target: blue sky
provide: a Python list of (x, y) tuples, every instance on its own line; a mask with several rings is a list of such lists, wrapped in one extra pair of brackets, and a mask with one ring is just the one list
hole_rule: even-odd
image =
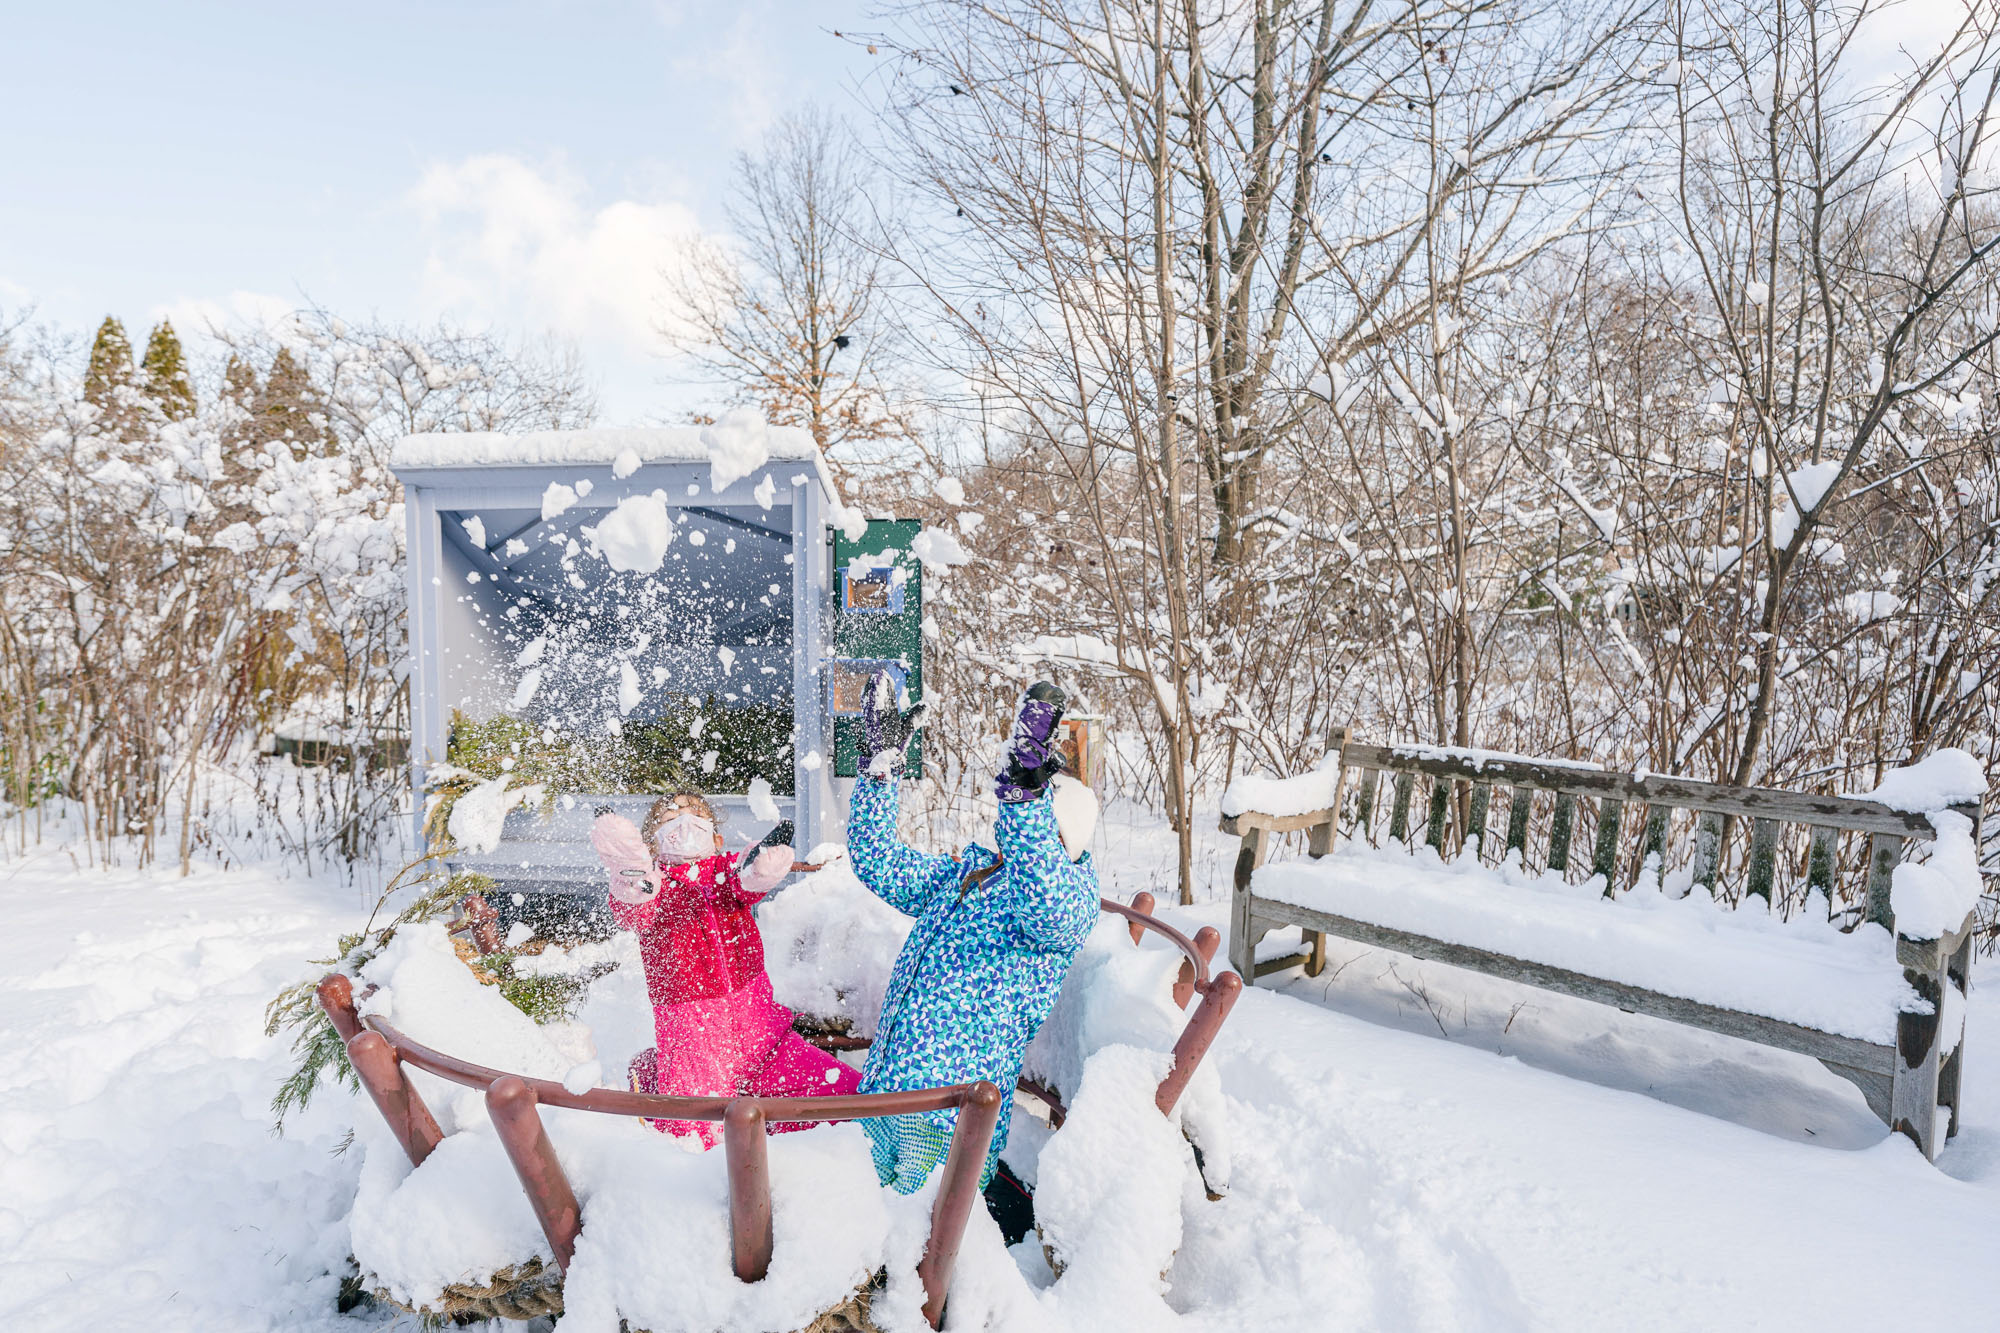
[(575, 341), (600, 381), (605, 420), (636, 424), (695, 404), (701, 391), (667, 385), (649, 333), (660, 301), (655, 273), (694, 228), (717, 229), (732, 162), (786, 108), (809, 100), (845, 110), (870, 58), (828, 30), (864, 26), (862, 0), (757, 0), (713, 5), (504, 0), (494, 3), (182, 3), (12, 4), (0, 5), (0, 116), (11, 129), (0, 162), (0, 316), (33, 306), (40, 319), (82, 332), (113, 312), (135, 333), (165, 313), (191, 338), (205, 322), (265, 319), (308, 298), (345, 315), (420, 320), (443, 316), (524, 336), (552, 332)]

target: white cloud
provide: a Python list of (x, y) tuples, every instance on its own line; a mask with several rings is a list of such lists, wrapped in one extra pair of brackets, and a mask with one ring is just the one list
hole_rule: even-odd
[(428, 250), (423, 269), (423, 304), (435, 314), (522, 330), (547, 329), (594, 350), (627, 357), (657, 350), (656, 327), (669, 308), (662, 274), (697, 227), (693, 212), (681, 204), (619, 200), (593, 207), (582, 184), (557, 170), (543, 170), (509, 155), (485, 154), (429, 167), (407, 199), (419, 216)]
[(203, 297), (186, 297), (153, 306), (148, 312), (149, 323), (168, 318), (185, 343), (189, 339), (248, 328), (277, 331), (285, 327), (300, 302), (263, 292), (236, 289), (220, 300)]

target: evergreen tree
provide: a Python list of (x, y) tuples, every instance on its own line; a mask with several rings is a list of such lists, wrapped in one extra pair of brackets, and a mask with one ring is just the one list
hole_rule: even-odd
[(259, 444), (282, 441), (289, 442), (295, 455), (320, 452), (332, 443), (325, 400), (313, 383), (308, 370), (284, 347), (278, 349), (257, 401), (255, 437)]
[(193, 415), (196, 409), (195, 395), (188, 375), (182, 347), (169, 321), (163, 319), (151, 332), (142, 364), (145, 375), (145, 393), (158, 404), (163, 415), (170, 420), (183, 420)]
[(241, 357), (232, 353), (225, 366), (219, 401), (233, 409), (222, 424), (223, 482), (217, 501), (224, 524), (256, 519), (247, 498), (247, 488), (255, 484), (254, 462), (248, 461), (261, 442), (259, 435), (261, 423), (257, 413), (263, 389), (254, 367)]
[(121, 322), (115, 316), (106, 316), (93, 341), (83, 389), (84, 400), (98, 409), (101, 426), (110, 434), (123, 435), (136, 419), (136, 406), (130, 391), (138, 388), (132, 349)]
[(263, 388), (254, 368), (240, 356), (232, 354), (226, 363), (220, 394), (221, 401), (239, 410), (241, 417), (225, 425), (223, 432), (223, 444), (231, 452), (243, 445), (257, 443), (256, 418)]

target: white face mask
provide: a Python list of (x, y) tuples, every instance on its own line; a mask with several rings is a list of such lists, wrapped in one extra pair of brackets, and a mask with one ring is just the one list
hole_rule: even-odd
[(711, 821), (691, 812), (684, 812), (662, 824), (655, 833), (655, 845), (662, 855), (683, 858), (693, 858), (712, 854), (714, 850), (714, 826)]

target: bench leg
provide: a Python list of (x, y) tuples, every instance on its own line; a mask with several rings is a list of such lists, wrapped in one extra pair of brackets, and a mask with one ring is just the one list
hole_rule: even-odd
[[(1960, 1003), (1960, 1020), (1956, 1031), (1941, 1033), (1941, 1040), (1951, 1048), (1940, 1070), (1939, 1103), (1951, 1111), (1945, 1139), (1955, 1137), (1959, 1130), (1964, 1046), (1964, 1016), (1970, 1006)], [(1962, 1000), (1969, 999), (1972, 938), (1969, 930), (1965, 939), (1947, 963), (1945, 987), (1956, 987)]]
[(1935, 1160), (1940, 1145), (1935, 1126), (1942, 1093), (1943, 1037), (1941, 1022), (1947, 978), (1945, 961), (1939, 941), (1898, 938), (1897, 949), (1908, 981), (1920, 997), (1933, 1005), (1931, 1014), (1903, 1013), (1899, 1014), (1889, 1122), (1891, 1128), (1911, 1138), (1929, 1160)]
[(1266, 930), (1255, 927), (1252, 909), (1251, 878), (1264, 859), (1266, 833), (1262, 830), (1253, 829), (1243, 834), (1234, 874), (1228, 960), (1247, 986), (1255, 983), (1255, 947)]
[(1307, 960), (1304, 967), (1305, 976), (1316, 977), (1324, 971), (1326, 964), (1326, 935), (1324, 931), (1305, 930), (1303, 934), (1307, 952)]

